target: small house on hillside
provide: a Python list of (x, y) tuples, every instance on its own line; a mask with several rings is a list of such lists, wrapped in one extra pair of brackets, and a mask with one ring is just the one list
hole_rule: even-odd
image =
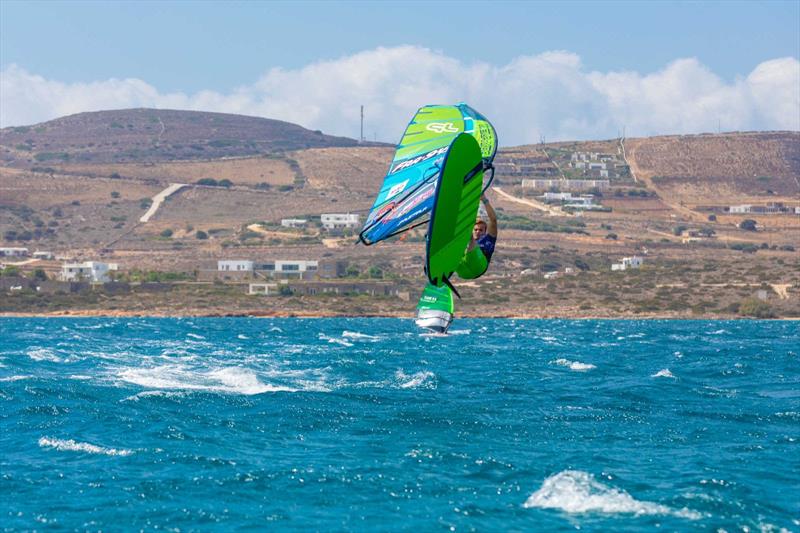
[(321, 222), (323, 227), (329, 230), (347, 228), (357, 228), (360, 224), (360, 216), (357, 214), (340, 214), (332, 213), (330, 214), (321, 214)]
[(301, 228), (305, 227), (308, 222), (308, 219), (281, 219), (281, 226), (289, 228)]
[(217, 262), (218, 267), (218, 271), (231, 272), (252, 272), (254, 269), (254, 262), (247, 260), (221, 260)]
[(26, 257), (30, 254), (28, 248), (22, 247), (4, 247), (0, 249), (0, 257)]
[(60, 277), (62, 281), (88, 281), (94, 283), (105, 283), (111, 281), (109, 272), (118, 270), (118, 265), (115, 263), (107, 263), (95, 261), (88, 261), (79, 263), (73, 262), (74, 263), (67, 262), (63, 263)]
[(612, 271), (622, 271), (630, 269), (636, 269), (640, 268), (643, 264), (643, 258), (636, 256), (626, 257), (622, 259), (621, 263), (612, 264)]

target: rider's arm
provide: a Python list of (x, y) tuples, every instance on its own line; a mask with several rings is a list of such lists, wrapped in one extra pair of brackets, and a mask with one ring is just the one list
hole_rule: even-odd
[(488, 199), (485, 195), (482, 195), (482, 199), (489, 219), (489, 221), (487, 229), (487, 233), (496, 239), (497, 235), (497, 220), (495, 211)]

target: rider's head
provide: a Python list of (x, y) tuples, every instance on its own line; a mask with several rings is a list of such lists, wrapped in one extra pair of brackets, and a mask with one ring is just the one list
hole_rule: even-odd
[(479, 239), (487, 233), (487, 224), (482, 219), (478, 218), (475, 223), (474, 228), (473, 226), (472, 236), (475, 240)]

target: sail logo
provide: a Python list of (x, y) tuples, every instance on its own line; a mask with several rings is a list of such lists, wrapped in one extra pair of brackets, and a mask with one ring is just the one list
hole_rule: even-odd
[(457, 133), (459, 130), (450, 122), (445, 123), (441, 123), (435, 122), (436, 123), (431, 123), (426, 126), (426, 129), (438, 133)]
[(437, 156), (446, 153), (449, 147), (450, 146), (445, 146), (416, 157), (403, 161), (399, 163), (391, 170), (390, 174), (393, 174), (417, 164), (426, 160)]
[(390, 188), (389, 192), (387, 194), (387, 198), (391, 198), (403, 191), (408, 183), (408, 180), (404, 180), (404, 181), (397, 184)]

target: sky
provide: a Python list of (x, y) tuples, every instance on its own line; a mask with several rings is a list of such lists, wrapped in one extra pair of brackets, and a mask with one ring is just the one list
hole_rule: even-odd
[(800, 130), (800, 1), (678, 2), (231, 2), (99, 2), (0, 0), (0, 127), (33, 124), (77, 112), (135, 107), (173, 108), (236, 113), (286, 120), (335, 135), (359, 136), (359, 105), (365, 105), (365, 133), (368, 138), (395, 143), (415, 109), (425, 104), (467, 102), (487, 116), (497, 127), (501, 143), (505, 146), (550, 140), (615, 138), (623, 129), (628, 136), (743, 130)]

